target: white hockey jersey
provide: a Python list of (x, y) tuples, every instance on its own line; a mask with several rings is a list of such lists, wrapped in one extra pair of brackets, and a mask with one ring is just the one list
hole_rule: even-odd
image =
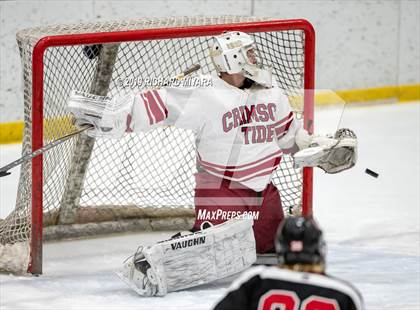
[(218, 177), (238, 182), (256, 191), (262, 191), (270, 181), (272, 172), (278, 167), (283, 152), (292, 148), (295, 144), (295, 134), (302, 124), (295, 119), (287, 98), (273, 81), (273, 88), (267, 89), (255, 84), (249, 89), (243, 90), (230, 85), (215, 74), (201, 77), (210, 80), (212, 85), (204, 87), (166, 87), (156, 90), (147, 90), (136, 95), (131, 119), (129, 126), (129, 131), (142, 132), (150, 130), (156, 126), (171, 125), (181, 128), (193, 130), (196, 135), (197, 147), (197, 160), (200, 168)]

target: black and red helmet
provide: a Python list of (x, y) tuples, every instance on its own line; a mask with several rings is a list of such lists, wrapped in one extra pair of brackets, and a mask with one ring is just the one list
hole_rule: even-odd
[(311, 217), (287, 217), (279, 226), (275, 242), (276, 251), (281, 264), (324, 264), (326, 248), (322, 232), (315, 220)]

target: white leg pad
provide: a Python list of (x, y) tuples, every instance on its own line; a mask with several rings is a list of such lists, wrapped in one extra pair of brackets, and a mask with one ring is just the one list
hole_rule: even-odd
[[(143, 248), (141, 254), (150, 266), (146, 273), (137, 269), (132, 259), (126, 263), (122, 271), (117, 274), (132, 288), (142, 296), (162, 296), (169, 292), (180, 290), (211, 282), (242, 271), (252, 265), (256, 260), (255, 240), (252, 228), (253, 219), (233, 219), (222, 224), (184, 236), (160, 242), (154, 245)], [(133, 259), (140, 257), (136, 254)]]

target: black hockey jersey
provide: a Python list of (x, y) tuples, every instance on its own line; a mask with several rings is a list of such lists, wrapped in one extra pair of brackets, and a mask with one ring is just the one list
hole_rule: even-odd
[(353, 286), (346, 282), (326, 275), (291, 271), (274, 267), (259, 266), (250, 269), (233, 282), (223, 299), (215, 306), (214, 310), (299, 310), (359, 310), (364, 309), (362, 297), (358, 291)]

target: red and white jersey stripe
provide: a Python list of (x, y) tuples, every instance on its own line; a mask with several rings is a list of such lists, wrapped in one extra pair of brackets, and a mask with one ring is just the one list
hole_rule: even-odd
[(149, 120), (149, 124), (152, 125), (163, 121), (167, 118), (168, 114), (166, 107), (161, 98), (158, 91), (154, 90), (149, 90), (139, 94), (142, 100), (146, 110)]
[(293, 111), (292, 113), (291, 111), (288, 115), (279, 121), (275, 123), (275, 131), (277, 139), (279, 139), (285, 135), (288, 131), (293, 121), (294, 117)]
[(209, 173), (222, 178), (243, 183), (247, 181), (255, 179), (257, 177), (271, 175), (273, 171), (277, 168), (279, 164), (281, 159), (282, 151), (280, 150), (272, 154), (263, 158), (257, 160), (253, 162), (237, 166), (226, 166), (220, 165), (202, 160), (200, 155), (198, 152), (198, 163), (203, 169)]
[(212, 80), (212, 85), (203, 87), (165, 87), (160, 89), (143, 91), (136, 96), (130, 126), (133, 131), (147, 131), (157, 126), (168, 125), (173, 125), (181, 128), (193, 130), (197, 136), (198, 165), (207, 172), (222, 178), (239, 182), (252, 189), (259, 191), (263, 190), (270, 181), (272, 172), (278, 167), (283, 153), (290, 152), (295, 144), (294, 140), (296, 132), (301, 126), (300, 122), (294, 117), (287, 98), (273, 81), (273, 87), (269, 89), (256, 85), (244, 90), (231, 86), (216, 75), (200, 77)]

